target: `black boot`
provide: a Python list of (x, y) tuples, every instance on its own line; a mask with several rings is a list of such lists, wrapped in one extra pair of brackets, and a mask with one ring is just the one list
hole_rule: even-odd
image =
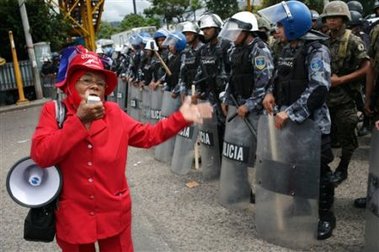
[(317, 239), (319, 240), (323, 240), (327, 239), (332, 236), (333, 230), (336, 226), (336, 220), (334, 215), (331, 211), (329, 214), (328, 212), (328, 217), (325, 216), (321, 217), (320, 218), (318, 225), (318, 230)]
[(333, 205), (334, 199), (334, 185), (330, 181), (332, 176), (331, 172), (327, 172), (322, 174), (320, 180), (319, 206), (319, 215), (318, 232), (317, 239), (322, 240), (329, 238), (332, 234), (333, 230), (336, 225), (336, 219), (331, 209)]
[(361, 197), (363, 198), (358, 198), (354, 200), (354, 207), (364, 209), (362, 208), (366, 208), (367, 200), (367, 198), (365, 197)]
[(331, 183), (333, 183), (336, 188), (339, 184), (340, 184), (345, 180), (347, 179), (348, 175), (348, 166), (350, 162), (350, 158), (346, 158), (342, 157), (341, 158), (340, 162), (334, 173), (331, 177)]

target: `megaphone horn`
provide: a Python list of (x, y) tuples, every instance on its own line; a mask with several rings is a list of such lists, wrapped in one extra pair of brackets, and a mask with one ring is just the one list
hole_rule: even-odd
[(41, 207), (48, 204), (58, 197), (62, 186), (62, 178), (59, 170), (54, 166), (43, 168), (39, 167), (30, 157), (25, 157), (14, 164), (8, 173), (6, 183), (7, 190), (12, 199), (21, 206), (32, 208)]

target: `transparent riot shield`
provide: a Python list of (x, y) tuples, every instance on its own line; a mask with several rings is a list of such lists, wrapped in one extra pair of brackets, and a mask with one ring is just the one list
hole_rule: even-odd
[[(249, 181), (248, 168), (255, 156), (256, 144), (256, 137), (250, 127), (254, 128), (255, 133), (259, 116), (250, 112), (245, 120), (238, 116), (231, 120), (226, 122), (226, 126), (223, 145), (221, 170), (220, 179), (220, 203), (227, 207), (236, 207), (243, 208), (247, 207), (250, 201), (251, 187)], [(236, 113), (236, 107), (232, 106), (229, 106), (227, 119)]]
[[(157, 160), (168, 163), (171, 163), (175, 142), (175, 137), (173, 137), (158, 145), (155, 149), (155, 155), (154, 155)], [(171, 92), (165, 91), (163, 94), (163, 96), (161, 114), (162, 119), (166, 118), (178, 109), (179, 105), (179, 100), (180, 99), (176, 98), (175, 99), (171, 97)]]
[(139, 87), (136, 86), (132, 84), (129, 84), (130, 96), (130, 98), (128, 106), (128, 114), (132, 117), (137, 120), (140, 120), (142, 116), (142, 107), (141, 109), (142, 101), (142, 93)]
[(157, 123), (161, 118), (161, 110), (162, 106), (163, 92), (159, 86), (157, 89), (158, 90), (151, 91), (151, 97), (150, 116), (150, 123), (153, 124)]
[(220, 175), (221, 167), (220, 149), (218, 135), (217, 120), (216, 115), (214, 112), (211, 119), (204, 119), (203, 124), (199, 125), (199, 138), (200, 146), (201, 166), (202, 172), (204, 179), (209, 180), (218, 179)]
[(379, 154), (378, 156), (379, 148), (379, 131), (375, 128), (372, 133), (371, 140), (369, 171), (368, 185), (367, 196), (366, 217), (365, 240), (365, 244), (364, 251), (379, 251), (379, 241), (378, 237), (379, 229)]
[(198, 134), (198, 128), (195, 124), (191, 126), (187, 127), (180, 131), (176, 137), (175, 142), (174, 150), (171, 165), (171, 171), (177, 174), (182, 175), (186, 174), (190, 171), (192, 167), (192, 163), (194, 156), (194, 146), (196, 142)]
[(117, 94), (116, 100), (120, 108), (125, 111), (126, 110), (126, 106), (127, 84), (122, 78), (118, 78), (118, 83), (116, 92)]
[(255, 218), (258, 235), (269, 242), (282, 246), (297, 249), (305, 249), (316, 241), (318, 220), (318, 207), (321, 149), (321, 134), (318, 127), (309, 119), (301, 124), (296, 124), (289, 120), (282, 129), (275, 129), (273, 116), (261, 116), (258, 126), (257, 154), (256, 167), (256, 207)]
[(141, 105), (142, 113), (142, 117), (140, 118), (141, 122), (148, 123), (146, 122), (150, 122), (150, 115), (151, 97), (151, 91), (149, 87), (148, 86), (144, 86), (142, 89), (142, 107)]

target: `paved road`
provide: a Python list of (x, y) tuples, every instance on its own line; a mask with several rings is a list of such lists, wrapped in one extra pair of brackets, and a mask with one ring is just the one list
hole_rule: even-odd
[[(218, 202), (218, 181), (203, 181), (200, 171), (192, 170), (188, 175), (180, 176), (171, 173), (168, 165), (154, 160), (152, 150), (146, 150), (131, 148), (129, 152), (127, 174), (133, 197), (133, 235), (136, 251), (293, 251), (266, 242), (258, 238), (254, 222), (254, 205), (240, 210), (223, 208)], [(10, 252), (19, 251), (60, 251), (54, 243), (39, 243), (27, 242), (22, 239), (23, 222), (27, 209), (17, 205), (8, 197), (5, 187), (5, 181), (7, 172), (14, 162), (29, 154), (30, 146), (30, 139), (38, 118), (40, 106), (5, 112), (0, 112), (0, 205), (0, 251)], [(316, 241), (315, 245), (309, 248), (310, 251), (361, 251), (364, 244), (364, 211), (352, 208), (352, 203), (354, 198), (365, 195), (368, 170), (369, 137), (361, 138), (361, 148), (355, 152), (347, 182), (337, 188), (336, 193), (335, 211), (338, 222), (333, 237), (323, 242)], [(196, 180), (200, 186), (191, 189), (185, 186), (186, 182)], [(332, 164), (336, 166), (337, 160)]]

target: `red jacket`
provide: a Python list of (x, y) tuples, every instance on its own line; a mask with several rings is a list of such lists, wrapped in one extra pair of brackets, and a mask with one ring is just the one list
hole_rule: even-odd
[(32, 138), (31, 157), (41, 167), (56, 165), (60, 168), (63, 178), (63, 186), (56, 215), (57, 224), (56, 225), (57, 235), (60, 239), (73, 244), (94, 242), (98, 239), (102, 239), (116, 235), (122, 231), (131, 224), (131, 202), (130, 193), (125, 174), (128, 146), (148, 148), (164, 141), (173, 136), (188, 124), (180, 112), (176, 112), (168, 118), (162, 120), (155, 125), (143, 124), (133, 119), (121, 110), (115, 103), (105, 102), (105, 115), (103, 119), (94, 121), (88, 131), (76, 115), (76, 111), (66, 104), (67, 110), (67, 116), (62, 129), (58, 129), (57, 122), (55, 118), (55, 107), (53, 102), (48, 102), (42, 109), (39, 122)]

